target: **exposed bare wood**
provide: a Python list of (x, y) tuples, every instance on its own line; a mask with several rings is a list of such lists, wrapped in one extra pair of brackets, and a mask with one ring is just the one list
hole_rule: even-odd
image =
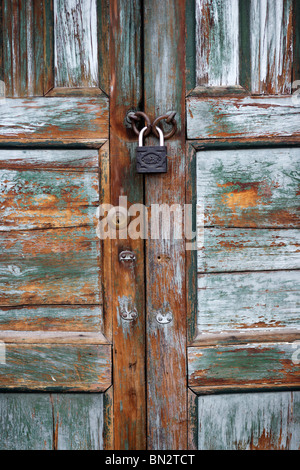
[[(121, 231), (119, 239), (111, 241), (112, 288), (113, 333), (114, 343), (113, 349), (114, 417), (114, 449), (146, 449), (146, 401), (145, 368), (145, 310), (144, 245), (143, 240), (133, 240)], [(124, 127), (124, 119), (129, 109), (138, 108), (142, 99), (141, 29), (142, 11), (142, 1), (114, 0), (110, 3), (111, 35), (110, 49), (111, 73), (111, 97), (110, 101), (111, 113), (110, 164), (111, 204), (119, 207), (119, 196), (127, 196), (129, 204), (143, 203), (143, 178), (135, 173), (134, 155), (136, 144), (136, 135)], [(129, 266), (118, 261), (119, 253), (125, 249), (133, 251), (137, 254), (136, 266)], [(132, 322), (125, 321), (121, 315), (123, 308), (136, 309), (138, 317)]]
[(90, 332), (97, 333), (103, 331), (103, 313), (101, 305), (48, 305), (44, 304), (42, 305), (32, 305), (12, 307), (0, 307), (0, 324), (1, 332), (5, 332), (10, 330), (26, 332), (48, 332), (54, 335), (59, 332), (67, 332), (77, 337), (81, 332)]
[(188, 349), (189, 361), (189, 386), (197, 393), (209, 393), (250, 390), (283, 389), (295, 389), (300, 387), (300, 366), (299, 361), (295, 360), (299, 354), (293, 343), (268, 343), (266, 344), (254, 344), (211, 347), (202, 349), (193, 347)]
[(210, 228), (205, 228), (204, 237), (198, 251), (198, 271), (203, 273), (206, 272), (227, 272), (273, 270), (281, 270), (300, 269), (299, 231), (291, 229), (268, 229), (226, 229)]
[(62, 331), (64, 332), (54, 331), (0, 331), (0, 341), (2, 341), (6, 344), (12, 343), (41, 345), (48, 344), (73, 344), (74, 346), (82, 344), (99, 345), (109, 344), (107, 340), (101, 332), (93, 333), (84, 331), (80, 332)]
[[(112, 271), (113, 269), (112, 264), (111, 241), (108, 237), (102, 241), (102, 281), (103, 299), (104, 321), (104, 329), (106, 337), (112, 341), (112, 332), (113, 316), (112, 301), (113, 297), (112, 284)], [(107, 142), (101, 149), (99, 152), (100, 178), (100, 204), (110, 204), (111, 199), (110, 192), (110, 165), (109, 142)]]
[(198, 418), (199, 422), (198, 433), (198, 450), (299, 450), (299, 442), (300, 392), (285, 392), (277, 393), (267, 392), (269, 393), (234, 394), (215, 396), (206, 396), (198, 397)]
[(220, 332), (206, 331), (199, 331), (196, 337), (188, 346), (194, 347), (201, 346), (199, 347), (218, 345), (241, 344), (276, 342), (292, 342), (300, 340), (300, 328), (294, 328), (286, 327), (284, 328), (276, 327), (270, 328), (244, 329), (234, 329)]
[(5, 144), (11, 142), (26, 140), (32, 145), (37, 141), (43, 140), (46, 144), (49, 140), (58, 144), (66, 139), (78, 144), (82, 140), (86, 141), (91, 140), (100, 144), (108, 138), (108, 99), (102, 95), (101, 96), (92, 98), (80, 97), (54, 98), (12, 99), (6, 99), (1, 106), (0, 129), (0, 144)]
[[(187, 133), (188, 139), (219, 139), (230, 138), (242, 140), (246, 142), (250, 139), (266, 138), (273, 139), (277, 137), (282, 139), (282, 143), (290, 138), (297, 138), (299, 143), (299, 107), (292, 97), (277, 97), (211, 98), (202, 99), (190, 97), (187, 100)], [(284, 114), (284, 126), (282, 120)]]
[(290, 94), (292, 83), (293, 51), (294, 32), (293, 23), (293, 0), (258, 0), (252, 0), (250, 14), (251, 48), (251, 70), (252, 94)]
[(99, 163), (98, 150), (79, 150), (75, 149), (71, 150), (55, 150), (55, 151), (47, 149), (38, 150), (18, 150), (13, 149), (9, 150), (0, 150), (0, 169), (13, 170), (56, 170), (87, 171), (98, 173), (99, 169)]
[[(96, 234), (96, 211), (99, 201), (99, 184), (98, 175), (93, 172), (82, 173), (75, 171), (28, 171), (6, 170), (0, 170), (1, 192), (0, 198), (2, 209), (0, 216), (0, 232), (8, 232), (47, 229), (62, 229), (67, 227), (75, 230), (67, 232), (61, 231), (56, 232), (46, 231), (45, 245), (51, 247), (51, 233), (58, 244), (61, 235), (61, 247), (58, 252), (64, 253), (63, 239), (68, 239), (74, 248), (74, 243), (70, 238), (74, 233), (76, 240), (76, 227), (81, 229), (81, 235), (94, 241), (98, 240)], [(24, 234), (24, 243), (28, 242), (33, 247), (33, 240), (41, 238), (42, 232), (32, 234), (33, 239), (29, 239), (29, 234)], [(22, 236), (15, 234), (16, 238), (22, 243)], [(3, 242), (8, 241), (7, 236), (3, 235)], [(80, 232), (77, 233), (80, 237)]]
[(97, 26), (97, 0), (53, 0), (54, 6), (54, 43), (55, 87), (97, 87), (99, 83), (98, 72), (98, 49)]
[(299, 228), (298, 198), (300, 153), (298, 148), (265, 148), (261, 149), (210, 150), (197, 153), (197, 196), (200, 214), (204, 211), (204, 226), (256, 228)]
[[(150, 449), (172, 450), (187, 449), (187, 405), (186, 354), (185, 349), (186, 339), (185, 244), (183, 240), (163, 239), (164, 233), (159, 240), (151, 239), (146, 241), (147, 277), (147, 351), (148, 393), (148, 445)], [(185, 204), (185, 23), (185, 1), (153, 1), (145, 0), (144, 4), (145, 32), (145, 110), (151, 116), (157, 116), (171, 110), (176, 111), (179, 131), (168, 143), (168, 173), (164, 175), (146, 177), (146, 204)], [(170, 311), (174, 317), (171, 323), (162, 325), (157, 322), (156, 316), (165, 311)]]
[(100, 88), (96, 87), (74, 87), (70, 88), (66, 87), (56, 87), (49, 90), (49, 92), (45, 95), (48, 97), (56, 97), (75, 96), (73, 97), (80, 96), (99, 96), (103, 94), (102, 90)]
[(196, 0), (196, 55), (197, 85), (205, 85), (209, 87), (223, 87), (239, 85), (239, 0), (223, 0), (222, 2), (215, 0)]
[(78, 345), (70, 344), (41, 344), (37, 345), (30, 344), (8, 343), (5, 348), (6, 364), (0, 364), (0, 389), (5, 390), (16, 390), (73, 391), (92, 391), (96, 392), (105, 391), (111, 384), (111, 345), (88, 345), (82, 344)]

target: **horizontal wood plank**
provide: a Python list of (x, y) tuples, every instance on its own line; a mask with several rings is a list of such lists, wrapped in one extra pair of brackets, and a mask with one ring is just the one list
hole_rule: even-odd
[(110, 344), (103, 334), (99, 330), (98, 332), (78, 331), (56, 331), (58, 330), (48, 331), (39, 330), (31, 331), (23, 331), (21, 326), (20, 330), (0, 330), (0, 340), (6, 344), (10, 343), (25, 344), (67, 344), (74, 344), (75, 346), (81, 344), (95, 345)]
[(299, 422), (300, 418), (300, 392), (270, 392), (266, 393), (248, 393), (213, 396), (198, 396), (198, 450), (299, 450), (300, 436)]
[(77, 337), (79, 332), (98, 332), (103, 330), (103, 314), (101, 305), (94, 306), (92, 305), (55, 305), (38, 305), (12, 307), (0, 307), (0, 335), (5, 331), (14, 330), (12, 331), (45, 332), (53, 332), (55, 335), (58, 332), (77, 332)]
[(52, 97), (25, 99), (12, 99), (6, 98), (1, 105), (0, 130), (0, 144), (6, 144), (12, 142), (25, 140), (32, 145), (38, 142), (44, 141), (46, 143), (51, 142), (55, 144), (69, 140), (74, 142), (87, 141), (91, 141), (100, 145), (108, 138), (109, 119), (108, 108), (108, 98), (103, 95), (96, 97), (70, 97), (58, 98)]
[(0, 363), (0, 389), (5, 390), (26, 391), (42, 390), (47, 391), (105, 391), (111, 384), (111, 346), (107, 345), (71, 345), (43, 344), (39, 345), (13, 344), (5, 344), (5, 364)]
[(0, 169), (25, 170), (57, 170), (88, 171), (97, 172), (99, 167), (99, 159), (98, 150), (51, 150), (47, 149), (35, 150), (18, 150), (13, 149), (9, 150), (0, 150)]
[[(198, 212), (200, 216), (204, 213), (204, 226), (210, 226), (256, 228), (293, 228), (300, 227), (299, 197), (300, 161), (300, 149), (295, 148), (267, 149), (211, 150), (197, 152), (197, 201), (199, 208)], [(200, 217), (198, 221), (198, 225), (202, 222)]]
[[(82, 304), (94, 305), (102, 302), (101, 283), (100, 241), (97, 237), (95, 227), (88, 227), (52, 230), (20, 231), (4, 232), (0, 233), (0, 306), (44, 305), (71, 304), (75, 305)], [(33, 311), (33, 323), (36, 318)], [(37, 199), (42, 196), (37, 194)], [(54, 219), (56, 211), (52, 215)]]
[(294, 389), (300, 387), (300, 366), (299, 361), (295, 361), (299, 344), (287, 343), (279, 343), (275, 344), (263, 344), (227, 346), (222, 346), (204, 349), (193, 347), (188, 349), (188, 357), (189, 385), (195, 393), (203, 394), (221, 392), (251, 390), (263, 390), (279, 388)]
[(235, 228), (231, 229), (205, 228), (204, 237), (198, 236), (198, 272), (202, 273), (217, 272), (227, 272), (273, 270), (283, 270), (300, 269), (300, 231), (292, 229), (288, 230), (243, 229)]
[(0, 202), (1, 206), (0, 221), (0, 231), (29, 230), (48, 228), (77, 227), (85, 225), (91, 225), (96, 222), (95, 216), (97, 207), (99, 203), (99, 179), (97, 173), (81, 173), (69, 171), (64, 172), (48, 171), (30, 171), (0, 170)]
[(188, 139), (222, 139), (226, 138), (239, 139), (244, 141), (261, 138), (269, 139), (280, 137), (283, 141), (287, 141), (291, 138), (300, 138), (299, 122), (300, 116), (300, 108), (297, 101), (290, 97), (248, 97), (240, 98), (236, 97), (226, 98), (209, 98), (203, 99), (195, 97), (187, 97), (187, 133)]
[(197, 323), (199, 333), (220, 332), (254, 328), (259, 332), (260, 329), (271, 328), (299, 328), (300, 310), (299, 298), (300, 284), (299, 271), (272, 271), (266, 272), (225, 273), (217, 274), (206, 274), (198, 276), (198, 316)]

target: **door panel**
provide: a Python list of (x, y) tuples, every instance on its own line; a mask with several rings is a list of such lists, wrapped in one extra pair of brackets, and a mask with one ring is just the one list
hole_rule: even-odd
[(292, 89), (293, 73), (293, 62), (298, 59), (294, 52), (294, 48), (296, 5), (292, 0), (282, 0), (276, 1), (276, 5), (270, 0), (225, 0), (221, 2), (214, 0), (196, 0), (196, 2), (187, 2), (190, 9), (187, 14), (191, 15), (195, 4), (195, 31), (196, 52), (195, 56), (196, 82), (194, 86), (201, 92), (211, 93), (221, 87), (226, 87), (227, 91), (242, 93), (242, 88), (249, 90), (253, 94), (290, 94)]
[(65, 97), (58, 97), (17, 99), (5, 98), (1, 106), (0, 144), (8, 144), (12, 146), (39, 145), (59, 145), (72, 144), (78, 148), (83, 145), (88, 146), (102, 146), (108, 137), (108, 99), (102, 95), (93, 98), (81, 97)]
[(53, 0), (54, 20), (54, 49), (55, 87), (96, 87), (99, 85), (98, 63), (98, 43), (97, 20), (97, 0), (91, 0), (83, 2), (79, 2), (75, 0)]
[(8, 450), (53, 450), (84, 450), (93, 449), (97, 450), (106, 449), (109, 444), (108, 424), (111, 419), (110, 410), (111, 394), (108, 392), (104, 394), (79, 394), (69, 393), (64, 395), (60, 394), (37, 393), (31, 394), (18, 393), (10, 394), (0, 394), (0, 413), (1, 449)]
[[(217, 139), (224, 142), (228, 139), (238, 139), (258, 142), (272, 139), (273, 143), (280, 142), (295, 142), (299, 135), (299, 106), (295, 104), (293, 98), (284, 96), (276, 97), (262, 97), (250, 96), (242, 98), (235, 97), (229, 98), (214, 98), (200, 99), (192, 96), (193, 91), (187, 101), (187, 113), (188, 139), (205, 139), (210, 140)], [(284, 115), (284, 122), (280, 118)]]
[[(299, 338), (298, 283), (298, 217), (299, 108), (296, 96), (291, 96), (299, 71), (299, 7), (293, 0), (270, 1), (160, 0), (56, 0), (20, 2), (4, 0), (0, 2), (0, 79), (6, 84), (5, 100), (1, 96), (0, 139), (1, 206), (0, 243), (0, 348), (5, 344), (6, 364), (1, 363), (0, 442), (1, 448), (186, 449), (188, 440), (191, 448), (297, 448), (299, 368), (296, 342)], [(192, 204), (199, 209), (194, 215), (194, 229), (198, 228), (198, 250), (190, 251), (185, 239), (132, 239), (118, 226), (116, 239), (98, 240), (96, 210), (100, 202), (120, 206), (119, 196), (127, 196), (128, 208), (133, 204)], [(135, 170), (136, 135), (131, 131), (128, 111), (144, 110), (152, 119), (175, 110), (178, 130), (168, 144), (168, 174), (139, 176)], [(121, 251), (134, 251), (136, 263), (118, 262)], [(173, 321), (163, 325), (158, 318), (168, 310)], [(123, 314), (132, 309), (138, 314), (132, 322)]]
[(112, 382), (111, 319), (105, 295), (109, 283), (104, 274), (107, 264), (104, 258), (105, 244), (98, 239), (96, 210), (101, 201), (109, 200), (108, 142), (109, 134), (109, 100), (107, 96), (109, 77), (108, 39), (109, 17), (107, 1), (37, 1), (19, 2), (4, 0), (0, 2), (1, 36), (0, 75), (4, 97), (0, 102), (0, 153), (1, 210), (0, 219), (0, 337), (5, 363), (1, 354), (0, 375), (0, 388), (7, 393), (0, 393), (0, 447), (6, 449), (99, 449), (113, 447)]
[(197, 417), (201, 425), (196, 436), (198, 449), (207, 450), (291, 450), (299, 448), (300, 434), (300, 392), (284, 392), (283, 393), (239, 394), (234, 394), (214, 396), (201, 396), (196, 399)]
[(276, 2), (250, 0), (246, 2), (221, 2), (198, 0), (188, 3), (187, 15), (196, 12), (193, 32), (188, 32), (187, 47), (188, 81), (190, 87), (186, 101), (189, 169), (187, 192), (188, 201), (197, 206), (197, 253), (191, 253), (188, 258), (190, 299), (195, 304), (189, 309), (190, 340), (188, 351), (189, 386), (194, 393), (189, 392), (189, 444), (191, 448), (210, 449), (298, 448), (299, 423), (298, 394), (290, 391), (300, 387), (299, 366), (296, 356), (299, 337), (299, 227), (298, 212), (300, 151), (294, 144), (299, 144), (299, 105), (295, 96), (291, 96), (298, 60), (296, 55), (297, 3), (288, 0)]
[[(211, 393), (241, 390), (258, 390), (273, 389), (277, 387), (289, 389), (299, 388), (299, 367), (293, 363), (293, 354), (295, 350), (294, 344), (288, 343), (278, 343), (272, 344), (262, 343), (223, 346), (220, 340), (218, 345), (214, 347), (208, 347), (204, 349), (200, 347), (189, 347), (189, 384), (191, 389), (197, 393)], [(259, 341), (259, 332), (256, 335), (256, 341)], [(239, 341), (242, 343), (247, 343), (247, 339)], [(226, 342), (230, 344), (230, 338), (226, 338)]]
[(0, 4), (0, 12), (2, 17), (3, 35), (1, 42), (3, 50), (0, 80), (4, 80), (6, 87), (6, 97), (13, 97), (43, 96), (67, 88), (80, 88), (80, 94), (86, 89), (91, 94), (102, 90), (107, 92), (109, 83), (108, 50), (109, 23), (108, 18), (108, 4), (106, 0), (91, 0), (87, 1), (79, 0), (30, 0), (22, 5), (12, 0), (2, 0)]

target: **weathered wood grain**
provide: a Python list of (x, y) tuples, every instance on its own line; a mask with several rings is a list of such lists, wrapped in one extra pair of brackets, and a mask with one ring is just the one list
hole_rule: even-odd
[(106, 438), (105, 431), (104, 415), (108, 412), (109, 404), (106, 398), (106, 394), (101, 393), (97, 394), (74, 393), (62, 394), (36, 393), (32, 394), (26, 393), (1, 393), (0, 398), (0, 450), (100, 450), (104, 448)]
[(101, 277), (100, 242), (97, 237), (95, 227), (73, 228), (52, 230), (22, 231), (3, 232), (0, 237), (0, 271), (1, 275), (0, 286), (0, 306), (6, 306), (28, 305), (87, 304), (95, 305), (102, 302), (101, 287)]
[(0, 217), (0, 231), (11, 231), (44, 229), (70, 227), (81, 227), (87, 225), (92, 225), (96, 223), (96, 209), (99, 202), (99, 182), (97, 173), (81, 173), (69, 171), (64, 172), (54, 171), (32, 171), (0, 170), (0, 182), (1, 186), (0, 195), (1, 212)]
[(213, 151), (205, 151), (197, 153), (197, 195), (200, 213), (204, 211), (204, 225), (209, 226), (273, 228), (279, 227), (284, 228), (294, 228), (299, 227), (299, 205), (298, 201), (299, 189), (300, 150), (296, 148), (288, 148), (284, 149), (257, 149)]
[[(113, 313), (113, 345), (114, 441), (114, 449), (125, 450), (142, 450), (146, 448), (146, 390), (145, 367), (145, 288), (144, 241), (131, 239), (123, 230), (118, 230), (118, 240), (112, 240), (107, 256), (111, 253), (111, 272), (112, 300), (110, 308)], [(142, 4), (141, 0), (111, 0), (110, 5), (111, 34), (110, 51), (110, 64), (111, 84), (110, 107), (111, 111), (110, 120), (111, 131), (110, 144), (110, 182), (111, 204), (119, 207), (119, 195), (127, 196), (129, 204), (143, 203), (143, 177), (136, 174), (135, 161), (136, 135), (124, 126), (124, 120), (127, 112), (131, 109), (138, 109), (142, 102)], [(126, 249), (135, 252), (137, 259), (135, 266), (118, 261), (119, 253)], [(122, 319), (120, 309), (126, 305), (130, 309), (135, 308), (139, 317), (130, 322)]]
[(292, 82), (293, 52), (294, 34), (293, 23), (294, 19), (293, 4), (293, 0), (278, 0), (275, 2), (272, 0), (252, 0), (250, 10), (250, 36), (251, 40), (250, 44), (251, 54), (251, 70), (252, 94), (290, 94)]
[[(102, 257), (101, 255), (102, 264), (101, 266), (102, 274), (101, 278), (102, 282), (103, 311), (104, 315), (103, 319), (104, 323), (104, 332), (106, 337), (112, 342), (113, 313), (112, 298), (113, 300), (112, 281), (112, 273), (113, 269), (112, 265), (111, 246), (111, 240), (107, 238), (101, 241), (101, 249)], [(101, 148), (99, 151), (100, 177), (100, 204), (110, 204), (111, 199), (110, 190), (110, 163), (109, 142), (107, 141)]]
[(11, 99), (7, 98), (1, 105), (0, 130), (0, 144), (18, 141), (27, 140), (32, 145), (40, 141), (50, 141), (59, 143), (61, 141), (68, 139), (74, 142), (87, 141), (91, 140), (101, 146), (108, 137), (108, 100), (104, 95), (96, 97), (67, 97), (63, 99), (58, 97), (23, 99)]
[[(34, 332), (32, 331), (49, 332), (64, 332), (64, 334), (68, 332), (99, 332), (103, 330), (103, 314), (101, 305), (94, 306), (90, 305), (86, 306), (82, 305), (58, 305), (56, 306), (43, 304), (43, 306), (30, 305), (32, 306), (4, 307), (0, 307), (0, 328), (1, 332), (9, 330)], [(54, 303), (55, 296), (51, 299)], [(67, 292), (65, 298), (69, 296)]]
[(18, 97), (41, 96), (45, 95), (55, 87), (65, 88), (74, 87), (80, 88), (87, 87), (99, 89), (99, 84), (107, 93), (109, 80), (108, 73), (109, 67), (107, 50), (109, 46), (108, 24), (109, 24), (107, 0), (74, 1), (48, 0), (42, 1), (29, 0), (25, 2), (20, 2), (9, 0), (3, 0), (1, 7), (1, 20), (3, 59), (1, 54), (2, 79), (6, 82), (6, 97)]
[(5, 345), (6, 364), (0, 364), (0, 389), (4, 390), (25, 391), (25, 390), (62, 391), (105, 391), (111, 384), (111, 345), (86, 345), (82, 344), (78, 345), (39, 344), (13, 344), (9, 343)]
[(226, 229), (210, 228), (206, 227), (204, 231), (204, 236), (200, 231), (198, 251), (198, 272), (202, 273), (219, 272), (227, 272), (273, 270), (283, 270), (300, 269), (300, 231), (291, 229), (287, 230), (243, 229)]
[(218, 86), (222, 87), (239, 85), (239, 0), (227, 0), (220, 2), (216, 0), (196, 0), (196, 63), (197, 77), (196, 84), (199, 86), (207, 86), (209, 87)]
[(104, 446), (104, 450), (115, 450), (114, 441), (114, 413), (113, 390), (113, 385), (105, 393), (103, 399), (104, 413), (103, 436)]
[(270, 139), (279, 137), (286, 141), (290, 138), (299, 138), (299, 107), (294, 101), (292, 97), (248, 97), (240, 98), (236, 97), (228, 98), (212, 98), (200, 99), (196, 97), (187, 97), (187, 135), (188, 139), (216, 139), (229, 138), (238, 139), (246, 141), (250, 139)]
[(49, 394), (43, 393), (28, 394), (20, 393), (0, 393), (0, 450), (53, 450), (53, 410)]
[(44, 81), (46, 74), (44, 66), (44, 23), (43, 2), (30, 0), (23, 2), (18, 2), (10, 0), (4, 0), (2, 5), (3, 37), (3, 77), (6, 87), (6, 97), (15, 96), (42, 96), (44, 91)]
[(53, 408), (54, 428), (54, 446), (56, 450), (103, 450), (104, 444), (103, 440), (104, 436), (104, 393), (94, 394), (79, 394), (69, 393), (67, 394), (55, 394), (51, 395), (51, 403)]
[(275, 393), (248, 393), (213, 396), (206, 396), (198, 397), (198, 450), (299, 450), (300, 436), (299, 430), (300, 414), (300, 392), (277, 392)]
[(47, 149), (35, 150), (18, 150), (13, 149), (9, 150), (0, 150), (0, 169), (25, 170), (61, 170), (84, 171), (98, 172), (99, 164), (99, 155), (98, 150), (79, 150), (75, 149), (71, 150), (51, 150)]
[(276, 343), (272, 344), (256, 344), (212, 347), (203, 349), (194, 347), (188, 349), (188, 356), (189, 386), (197, 393), (203, 393), (208, 394), (225, 391), (263, 390), (278, 388), (290, 389), (299, 388), (300, 384), (300, 366), (299, 361), (293, 363), (293, 355), (297, 350), (298, 345), (291, 343)]
[(300, 306), (299, 300), (300, 278), (298, 271), (276, 271), (264, 272), (255, 272), (210, 274), (198, 275), (198, 318), (197, 322), (199, 332), (220, 331), (255, 328), (259, 329), (270, 328), (299, 328)]
[(5, 330), (1, 329), (0, 334), (0, 340), (6, 344), (10, 343), (27, 344), (37, 344), (41, 345), (50, 344), (75, 344), (75, 346), (80, 344), (97, 345), (109, 344), (108, 340), (104, 336), (98, 329), (97, 332), (79, 331), (62, 331), (54, 330), (50, 331), (36, 330), (25, 331), (20, 328), (20, 330)]
[(188, 390), (188, 450), (198, 450), (198, 398), (196, 394), (189, 389)]
[[(178, 450), (187, 448), (187, 394), (186, 371), (186, 309), (185, 244), (182, 240), (166, 239), (162, 237), (158, 240), (149, 238), (146, 242), (147, 311), (148, 437), (148, 449)], [(146, 204), (185, 204), (185, 198), (185, 1), (153, 1), (145, 0), (144, 7), (145, 31), (144, 35), (145, 53), (145, 112), (154, 118), (171, 110), (177, 111), (178, 132), (168, 143), (168, 173), (164, 175), (147, 177), (145, 181), (145, 196)], [(173, 319), (171, 323), (162, 325), (157, 322), (156, 315), (165, 311), (172, 312)]]
[(54, 6), (54, 45), (55, 87), (97, 87), (99, 83), (98, 70), (97, 0), (53, 0)]

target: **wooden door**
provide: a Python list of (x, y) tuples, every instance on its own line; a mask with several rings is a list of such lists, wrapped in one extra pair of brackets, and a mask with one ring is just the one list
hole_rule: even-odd
[(111, 322), (104, 303), (103, 248), (96, 234), (96, 210), (105, 190), (104, 176), (109, 154), (109, 100), (106, 94), (108, 87), (108, 11), (104, 2), (88, 1), (23, 1), (5, 0), (0, 2), (1, 20), (1, 77), (3, 94), (0, 107), (0, 175), (1, 185), (0, 314), (2, 354), (0, 386), (0, 448), (5, 449), (98, 449), (110, 447), (111, 437), (110, 427), (112, 404)]
[[(299, 277), (298, 234), (299, 111), (297, 96), (291, 96), (293, 83), (299, 79), (299, 14), (297, 2), (286, 0), (271, 1), (155, 0), (29, 0), (25, 2), (1, 0), (0, 69), (0, 103), (0, 246), (0, 447), (4, 449), (114, 449), (299, 448), (299, 378), (297, 305)], [(193, 206), (198, 250), (188, 250), (186, 239), (175, 237), (133, 238), (117, 223), (117, 238), (99, 239), (99, 204), (119, 205), (119, 196), (126, 196), (128, 205), (145, 204), (151, 224), (152, 205)], [(129, 111), (143, 110), (152, 118), (176, 110), (177, 134), (168, 141), (168, 174), (139, 176), (135, 170), (136, 137), (126, 117)], [(136, 263), (119, 263), (119, 254), (126, 249), (135, 253)], [(169, 323), (158, 321), (167, 311)]]
[(188, 352), (190, 419), (190, 446), (200, 449), (299, 449), (299, 431), (300, 402), (299, 385), (299, 227), (299, 102), (293, 94), (299, 84), (299, 24), (299, 2), (258, 0), (240, 1), (197, 0), (189, 3), (190, 29), (187, 46), (188, 56), (187, 132), (190, 168), (189, 194), (197, 203), (198, 251), (190, 257), (190, 272), (197, 272), (197, 281), (193, 279), (194, 301), (190, 316), (190, 340)]

